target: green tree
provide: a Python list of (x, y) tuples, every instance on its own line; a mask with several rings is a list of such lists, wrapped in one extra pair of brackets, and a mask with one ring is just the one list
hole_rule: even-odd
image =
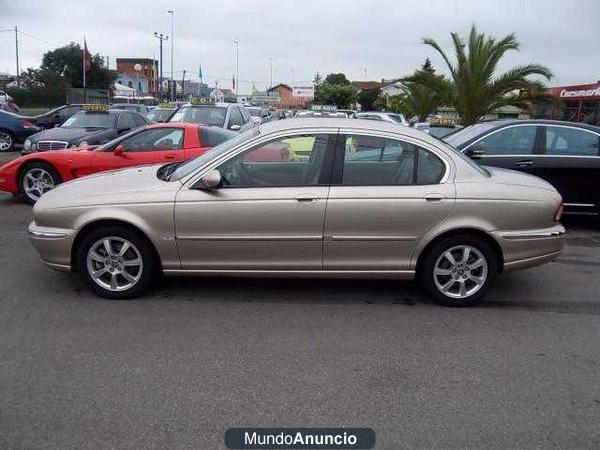
[(324, 81), (325, 84), (336, 85), (351, 85), (351, 82), (346, 78), (345, 74), (341, 73), (334, 73), (327, 75)]
[(380, 90), (378, 89), (365, 90), (363, 89), (357, 94), (356, 98), (357, 102), (361, 104), (361, 111), (371, 111), (375, 109), (375, 104), (378, 99), (380, 95)]
[(314, 77), (313, 82), (314, 85), (317, 86), (321, 84), (323, 80), (321, 74), (317, 71)]
[[(46, 86), (54, 86), (57, 82), (64, 86), (73, 87), (83, 87), (83, 81), (82, 71), (83, 63), (83, 54), (81, 46), (75, 43), (70, 44), (45, 53), (42, 59), (42, 63), (39, 70), (35, 71), (34, 78), (36, 83), (40, 83)], [(116, 73), (104, 68), (102, 58), (98, 55), (93, 55), (90, 69), (86, 74), (86, 84), (88, 88), (109, 89), (116, 78)]]
[(317, 104), (336, 105), (339, 109), (348, 109), (354, 101), (356, 96), (355, 91), (350, 85), (342, 85), (330, 84), (325, 82), (315, 88), (315, 96), (314, 103)]
[(436, 50), (444, 60), (450, 73), (449, 77), (432, 76), (422, 71), (414, 76), (411, 81), (426, 87), (437, 93), (444, 104), (455, 108), (465, 126), (478, 122), (484, 116), (498, 108), (506, 105), (523, 106), (527, 102), (518, 92), (544, 91), (544, 84), (540, 81), (531, 79), (530, 76), (539, 76), (549, 80), (553, 73), (545, 66), (538, 64), (526, 64), (515, 67), (502, 74), (498, 74), (499, 63), (507, 52), (519, 49), (519, 44), (513, 32), (499, 40), (479, 32), (473, 24), (466, 43), (456, 32), (451, 34), (454, 50), (454, 62), (435, 40), (426, 37), (423, 42)]

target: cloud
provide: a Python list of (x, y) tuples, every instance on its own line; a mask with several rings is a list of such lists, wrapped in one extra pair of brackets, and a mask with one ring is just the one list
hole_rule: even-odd
[[(91, 52), (110, 57), (113, 65), (116, 57), (158, 57), (158, 40), (153, 37), (154, 30), (170, 34), (170, 19), (166, 9), (175, 9), (174, 62), (175, 77), (180, 79), (183, 69), (187, 71), (186, 78), (196, 78), (201, 63), (205, 80), (229, 88), (235, 68), (234, 40), (239, 40), (240, 88), (247, 92), (252, 84), (262, 89), (270, 82), (270, 57), (274, 58), (275, 80), (285, 82), (312, 80), (314, 73), (344, 72), (352, 79), (363, 79), (366, 71), (368, 79), (391, 78), (409, 74), (429, 56), (440, 70), (444, 64), (432, 49), (422, 44), (422, 37), (429, 35), (448, 47), (452, 30), (465, 33), (473, 22), (486, 32), (500, 37), (514, 31), (522, 45), (520, 52), (510, 54), (503, 63), (503, 68), (526, 62), (537, 62), (549, 66), (556, 75), (553, 84), (589, 82), (599, 79), (600, 44), (597, 38), (597, 19), (600, 14), (600, 3), (596, 0), (569, 2), (555, 0), (455, 1), (430, 0), (426, 2), (404, 1), (331, 0), (323, 1), (278, 0), (126, 1), (86, 1), (0, 0), (3, 29), (16, 25), (24, 32), (20, 36), (20, 68), (38, 66), (45, 51), (72, 41), (81, 42), (85, 34)], [(13, 33), (2, 32), (0, 38), (0, 71), (15, 73)], [(164, 48), (164, 73), (170, 77), (170, 40)]]

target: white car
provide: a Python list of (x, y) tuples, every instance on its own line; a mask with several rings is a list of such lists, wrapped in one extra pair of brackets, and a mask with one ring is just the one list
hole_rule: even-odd
[(356, 118), (371, 120), (381, 121), (399, 124), (409, 126), (409, 124), (405, 118), (403, 114), (399, 113), (383, 112), (360, 112), (356, 114)]

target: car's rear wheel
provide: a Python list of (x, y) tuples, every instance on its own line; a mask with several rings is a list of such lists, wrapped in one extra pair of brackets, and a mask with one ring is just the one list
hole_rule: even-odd
[(14, 136), (8, 131), (4, 130), (0, 130), (0, 152), (8, 152), (14, 150), (14, 146), (15, 142)]
[(99, 296), (110, 299), (125, 299), (137, 297), (149, 288), (157, 271), (157, 261), (151, 244), (142, 236), (138, 233), (125, 227), (111, 226), (98, 228), (85, 236), (77, 249), (76, 256), (77, 268), (87, 286)]
[(48, 164), (40, 162), (35, 162), (25, 166), (20, 172), (19, 181), (19, 189), (25, 201), (31, 204), (37, 202), (42, 195), (55, 187), (62, 182), (60, 175), (53, 167)]
[(479, 302), (488, 292), (498, 272), (498, 259), (490, 245), (481, 238), (465, 235), (450, 236), (439, 241), (429, 249), (420, 268), (420, 274), (428, 293), (436, 302), (448, 306), (470, 306)]

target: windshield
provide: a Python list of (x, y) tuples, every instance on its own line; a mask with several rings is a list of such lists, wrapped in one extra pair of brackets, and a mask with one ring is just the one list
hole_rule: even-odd
[(161, 122), (167, 120), (171, 114), (173, 114), (174, 110), (170, 109), (156, 109), (151, 111), (146, 114), (146, 119), (150, 121), (159, 122)]
[(485, 122), (468, 126), (444, 138), (445, 141), (454, 147), (458, 148), (465, 143), (485, 132), (499, 125), (498, 123), (492, 122)]
[(188, 122), (223, 127), (225, 123), (227, 108), (214, 106), (188, 106), (180, 108), (171, 118), (169, 122)]
[(235, 147), (253, 138), (259, 134), (259, 128), (255, 127), (228, 140), (197, 157), (177, 167), (169, 177), (168, 181), (179, 180), (193, 172), (219, 156), (229, 151)]
[(65, 121), (61, 126), (64, 128), (114, 128), (114, 124), (116, 116), (106, 113), (88, 113), (80, 111)]

